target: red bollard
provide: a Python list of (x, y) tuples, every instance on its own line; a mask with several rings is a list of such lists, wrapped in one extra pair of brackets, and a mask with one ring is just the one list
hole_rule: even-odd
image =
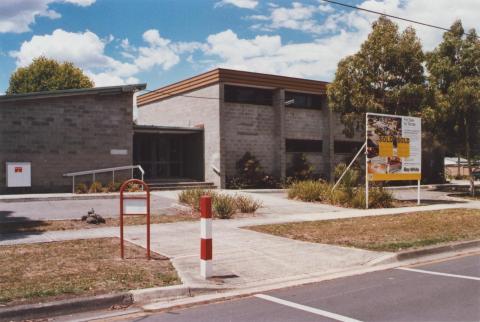
[(211, 196), (202, 196), (200, 200), (201, 220), (200, 218), (201, 230), (201, 241), (200, 246), (201, 250), (200, 255), (200, 274), (204, 279), (208, 278), (212, 276), (212, 200)]

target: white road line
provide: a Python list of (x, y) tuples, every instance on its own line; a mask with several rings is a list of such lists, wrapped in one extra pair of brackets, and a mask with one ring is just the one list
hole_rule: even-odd
[(452, 274), (423, 270), (410, 268), (400, 267), (395, 269), (415, 272), (433, 275), (436, 275), (450, 277), (465, 279), (480, 281), (480, 278), (478, 277), (469, 276)]
[(326, 311), (311, 307), (292, 302), (271, 296), (263, 294), (258, 294), (254, 296), (259, 298), (279, 304), (305, 311), (311, 313), (315, 314), (334, 319), (338, 321), (349, 322), (361, 322), (361, 321), (344, 316)]

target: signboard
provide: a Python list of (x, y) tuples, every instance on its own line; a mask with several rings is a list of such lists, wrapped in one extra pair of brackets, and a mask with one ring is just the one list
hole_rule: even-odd
[(367, 113), (366, 119), (367, 171), (367, 180), (372, 181), (399, 180), (421, 180), (421, 119), (416, 117), (391, 115), (371, 113)]
[(7, 176), (6, 174), (7, 182), (7, 187), (31, 187), (31, 162), (7, 162), (6, 165)]

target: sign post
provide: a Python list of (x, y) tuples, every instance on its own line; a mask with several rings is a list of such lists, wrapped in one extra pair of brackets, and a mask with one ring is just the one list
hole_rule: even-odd
[[(124, 223), (123, 216), (130, 216), (141, 215), (146, 216), (147, 234), (146, 247), (147, 245), (147, 259), (151, 260), (150, 259), (150, 191), (148, 185), (144, 181), (136, 179), (130, 179), (123, 183), (120, 189), (120, 238), (121, 258), (124, 259)], [(144, 194), (138, 195), (124, 195), (125, 189), (131, 184), (139, 184), (143, 186), (143, 190)]]
[(417, 180), (417, 203), (420, 204), (421, 157), (421, 119), (416, 117), (391, 115), (372, 113), (366, 113), (366, 206), (368, 209), (368, 195), (369, 181)]

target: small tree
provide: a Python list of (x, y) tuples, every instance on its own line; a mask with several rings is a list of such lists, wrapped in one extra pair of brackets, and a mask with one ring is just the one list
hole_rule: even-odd
[(68, 89), (85, 88), (94, 87), (94, 83), (86, 76), (80, 68), (76, 67), (70, 62), (66, 62), (60, 63), (52, 59), (48, 59), (42, 56), (33, 60), (31, 64), (25, 67), (18, 68), (11, 76), (9, 82), (9, 86), (7, 90), (7, 94), (15, 94), (33, 92)]
[(433, 51), (427, 54), (427, 66), (429, 73), (429, 79), (433, 95), (433, 103), (425, 109), (425, 113), (430, 119), (434, 120), (435, 128), (434, 134), (447, 146), (448, 150), (458, 155), (463, 155), (467, 158), (471, 185), (471, 193), (475, 194), (472, 172), (472, 159), (474, 159), (474, 147), (480, 140), (480, 41), (474, 29), (470, 30), (466, 36), (461, 21), (456, 21), (448, 32), (444, 33), (443, 40)]
[(419, 113), (425, 96), (425, 85), (424, 70), (422, 65), (424, 58), (420, 42), (413, 28), (408, 28), (400, 34), (397, 25), (387, 18), (383, 16), (373, 23), (372, 31), (357, 53), (347, 57), (339, 62), (334, 81), (328, 86), (328, 96), (330, 107), (335, 111), (340, 113), (342, 122), (345, 126), (344, 133), (351, 138), (356, 131), (364, 127), (364, 116), (366, 112), (374, 112), (391, 114), (412, 115)]

